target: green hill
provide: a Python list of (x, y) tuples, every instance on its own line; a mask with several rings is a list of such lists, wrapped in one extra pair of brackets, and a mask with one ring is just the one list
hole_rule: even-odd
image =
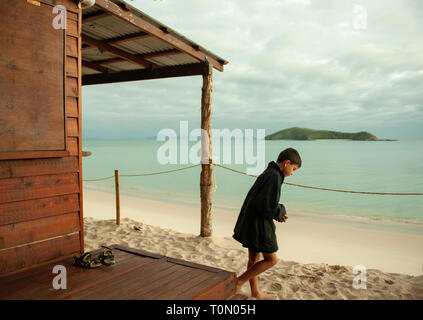
[(277, 132), (266, 136), (264, 140), (306, 140), (329, 139), (346, 139), (351, 140), (372, 141), (376, 141), (379, 139), (370, 133), (366, 132), (350, 133), (339, 132), (335, 131), (321, 130), (316, 130), (304, 128), (294, 127), (283, 130)]

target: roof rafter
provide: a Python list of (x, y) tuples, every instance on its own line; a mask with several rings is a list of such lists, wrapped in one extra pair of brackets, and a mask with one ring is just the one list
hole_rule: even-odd
[(87, 67), (94, 70), (98, 71), (102, 73), (111, 73), (118, 72), (114, 70), (107, 67), (102, 66), (92, 62), (84, 60), (82, 60), (82, 66)]
[(109, 0), (96, 0), (96, 6), (104, 11), (108, 12), (118, 18), (126, 21), (141, 30), (163, 41), (181, 51), (200, 61), (204, 61), (207, 59), (218, 71), (223, 71), (223, 65), (226, 61), (218, 61), (206, 54), (200, 50), (197, 50), (190, 45), (172, 35), (172, 33), (166, 32), (169, 30), (164, 31), (160, 28), (147, 21), (141, 17), (132, 13), (129, 6), (124, 10), (119, 6)]
[(82, 42), (86, 43), (90, 45), (98, 48), (102, 50), (107, 51), (130, 62), (132, 62), (143, 66), (147, 68), (149, 68), (157, 66), (157, 65), (146, 60), (142, 58), (136, 56), (113, 46), (109, 44), (104, 41), (98, 40), (83, 34), (82, 35)]

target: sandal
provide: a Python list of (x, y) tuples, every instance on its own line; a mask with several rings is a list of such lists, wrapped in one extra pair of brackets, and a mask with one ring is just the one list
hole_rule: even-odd
[(91, 255), (88, 251), (87, 253), (80, 253), (74, 256), (74, 265), (79, 266), (86, 268), (97, 268), (101, 266), (102, 265), (100, 261), (97, 259), (91, 259)]
[(115, 260), (114, 255), (112, 249), (107, 248), (103, 253), (98, 256), (98, 259), (102, 264), (107, 265), (111, 265), (115, 263)]

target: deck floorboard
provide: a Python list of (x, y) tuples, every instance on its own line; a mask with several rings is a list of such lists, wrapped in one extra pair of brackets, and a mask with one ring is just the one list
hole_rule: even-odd
[[(45, 300), (60, 299), (101, 300), (105, 299), (114, 300), (136, 299), (145, 300), (159, 300), (228, 299), (234, 295), (235, 273), (216, 268), (172, 258), (142, 250), (130, 248), (114, 244), (112, 247), (116, 262), (113, 266), (104, 266), (94, 269), (86, 269), (73, 265), (73, 259), (68, 257), (15, 273), (0, 277), (0, 299), (6, 300), (39, 299)], [(52, 272), (55, 265), (63, 265), (66, 269), (66, 289), (53, 289), (53, 279), (59, 275)], [(101, 248), (91, 252), (94, 258), (105, 249)]]

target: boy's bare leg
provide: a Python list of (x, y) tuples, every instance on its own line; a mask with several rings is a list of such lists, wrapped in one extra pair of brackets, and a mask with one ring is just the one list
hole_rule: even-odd
[[(249, 250), (249, 257), (247, 265), (247, 270), (251, 268), (255, 263), (259, 262), (260, 258), (260, 253), (252, 251)], [(259, 277), (255, 276), (249, 279), (249, 280), (251, 291), (252, 296), (255, 296), (258, 291), (259, 293), (258, 286), (258, 278)]]
[[(258, 288), (258, 280), (257, 275), (265, 271), (276, 264), (277, 260), (276, 253), (263, 253), (263, 260), (253, 263), (254, 260), (258, 259), (258, 254), (255, 255), (249, 251), (249, 260), (250, 267), (248, 267), (247, 271), (237, 278), (237, 283), (236, 292), (237, 294), (241, 293), (241, 289), (247, 280), (250, 280), (250, 283), (252, 296), (258, 299), (271, 299), (275, 296), (260, 292)], [(251, 257), (251, 263), (250, 261)]]

